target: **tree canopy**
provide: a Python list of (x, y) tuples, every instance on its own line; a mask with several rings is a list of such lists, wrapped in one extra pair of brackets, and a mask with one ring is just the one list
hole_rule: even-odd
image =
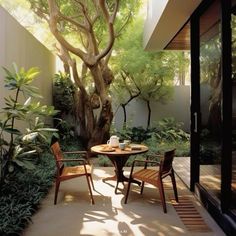
[(141, 0), (129, 0), (125, 1), (115, 0), (89, 0), (85, 1), (75, 0), (28, 0), (31, 5), (31, 9), (41, 18), (47, 22), (51, 31), (57, 42), (56, 48), (59, 56), (64, 64), (65, 71), (73, 77), (74, 82), (78, 89), (76, 95), (76, 114), (78, 119), (79, 129), (79, 133), (85, 144), (89, 147), (97, 143), (105, 142), (108, 139), (111, 122), (113, 118), (113, 114), (111, 104), (111, 99), (108, 93), (109, 86), (113, 82), (114, 78), (113, 73), (108, 63), (112, 55), (113, 48), (116, 38), (120, 36), (127, 25), (140, 7)]
[(165, 102), (171, 97), (173, 89), (173, 84), (175, 72), (175, 68), (173, 66), (175, 55), (171, 52), (147, 52), (143, 50), (142, 39), (143, 30), (141, 26), (143, 25), (143, 18), (136, 18), (132, 24), (130, 24), (126, 32), (121, 37), (115, 47), (116, 56), (112, 59), (114, 71), (116, 71), (116, 80), (112, 86), (112, 92), (114, 92), (119, 104), (124, 108), (131, 100), (137, 97), (145, 101), (148, 109), (147, 126), (148, 128), (150, 124), (151, 113), (150, 102), (152, 101)]

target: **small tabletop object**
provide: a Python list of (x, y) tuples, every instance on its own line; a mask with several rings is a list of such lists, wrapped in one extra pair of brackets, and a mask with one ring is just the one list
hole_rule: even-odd
[[(105, 155), (110, 159), (112, 163), (115, 168), (115, 176), (105, 178), (103, 181), (110, 180), (117, 180), (116, 188), (115, 189), (115, 193), (117, 193), (117, 190), (119, 182), (124, 182), (124, 181), (128, 182), (128, 178), (123, 174), (123, 168), (130, 155), (134, 155), (144, 153), (148, 151), (148, 147), (144, 145), (138, 144), (131, 144), (123, 150), (122, 150), (118, 147), (110, 147), (110, 146), (106, 144), (102, 144), (100, 145), (92, 146), (91, 151), (98, 154)], [(136, 180), (135, 182), (139, 184)]]

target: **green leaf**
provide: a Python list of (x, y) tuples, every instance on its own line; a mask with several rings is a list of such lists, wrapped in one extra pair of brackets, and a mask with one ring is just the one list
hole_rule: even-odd
[(17, 156), (17, 158), (21, 158), (27, 156), (31, 156), (32, 154), (36, 154), (36, 150), (30, 150), (32, 151), (27, 151), (22, 153)]
[(32, 97), (30, 97), (25, 101), (24, 106), (27, 106), (31, 103)]
[(22, 139), (23, 141), (27, 141), (27, 142), (31, 141), (31, 142), (37, 138), (38, 134), (38, 132), (34, 132), (29, 134), (24, 135)]
[(4, 130), (5, 132), (17, 135), (21, 135), (21, 133), (18, 129), (12, 128), (5, 128)]
[(54, 132), (58, 132), (58, 129), (52, 128), (41, 128), (37, 129), (37, 131), (41, 131)]

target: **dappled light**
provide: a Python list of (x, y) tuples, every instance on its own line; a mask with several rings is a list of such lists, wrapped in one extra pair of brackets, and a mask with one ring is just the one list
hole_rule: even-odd
[[(145, 188), (143, 195), (133, 192), (130, 196), (129, 204), (124, 205), (124, 195), (127, 189), (127, 185), (122, 189), (120, 194), (115, 194), (114, 189), (113, 180), (109, 185), (101, 180), (108, 175), (113, 175), (113, 168), (105, 167), (106, 168), (96, 167), (93, 170), (96, 175), (94, 179), (95, 191), (93, 191), (95, 201), (95, 205), (91, 205), (87, 197), (88, 192), (85, 179), (81, 178), (68, 181), (68, 183), (61, 186), (59, 192), (57, 205), (53, 208), (53, 202), (52, 198), (54, 189), (51, 190), (48, 196), (44, 201), (42, 206), (52, 206), (50, 207), (43, 207), (42, 210), (33, 217), (35, 224), (31, 224), (22, 235), (27, 236), (37, 236), (37, 228), (40, 228), (40, 234), (47, 235), (46, 232), (51, 236), (58, 235), (102, 235), (106, 236), (131, 235), (129, 236), (144, 235), (152, 236), (161, 235), (184, 235), (188, 236), (189, 234), (176, 212), (169, 197), (174, 195), (168, 188), (166, 192), (168, 213), (163, 213), (158, 191), (151, 187)], [(205, 211), (201, 207), (201, 213), (207, 221), (212, 230), (218, 230), (218, 228)], [(179, 196), (192, 196), (192, 194), (185, 188), (180, 188)], [(62, 215), (62, 219), (54, 219), (53, 215)], [(177, 180), (178, 188), (183, 185), (178, 178)], [(60, 226), (60, 232), (54, 229)], [(134, 185), (134, 189), (140, 188)], [(44, 224), (46, 219), (47, 225)]]

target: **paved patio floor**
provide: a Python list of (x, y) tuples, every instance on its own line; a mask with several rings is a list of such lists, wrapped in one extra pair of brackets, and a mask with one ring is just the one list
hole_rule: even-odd
[[(166, 188), (167, 208), (167, 214), (163, 213), (158, 191), (150, 185), (147, 185), (142, 196), (138, 192), (139, 186), (132, 185), (127, 205), (123, 203), (127, 187), (120, 184), (120, 190), (118, 194), (114, 193), (115, 181), (102, 182), (102, 178), (113, 175), (113, 168), (109, 167), (96, 167), (93, 171), (94, 182), (96, 190), (94, 193), (95, 205), (91, 205), (85, 178), (83, 177), (63, 182), (60, 188), (57, 205), (53, 205), (54, 191), (54, 186), (47, 196), (42, 202), (40, 209), (32, 218), (32, 222), (22, 234), (24, 236), (93, 236), (116, 236), (120, 235), (131, 236), (168, 236), (181, 235), (216, 236), (225, 235), (219, 227), (181, 181), (177, 178), (178, 191), (180, 199), (187, 198), (203, 219), (208, 229), (204, 230), (192, 231), (188, 229), (181, 219), (181, 214), (177, 213), (176, 209), (171, 201), (173, 194), (169, 180), (165, 184)], [(129, 168), (125, 168), (125, 174), (128, 175)]]

